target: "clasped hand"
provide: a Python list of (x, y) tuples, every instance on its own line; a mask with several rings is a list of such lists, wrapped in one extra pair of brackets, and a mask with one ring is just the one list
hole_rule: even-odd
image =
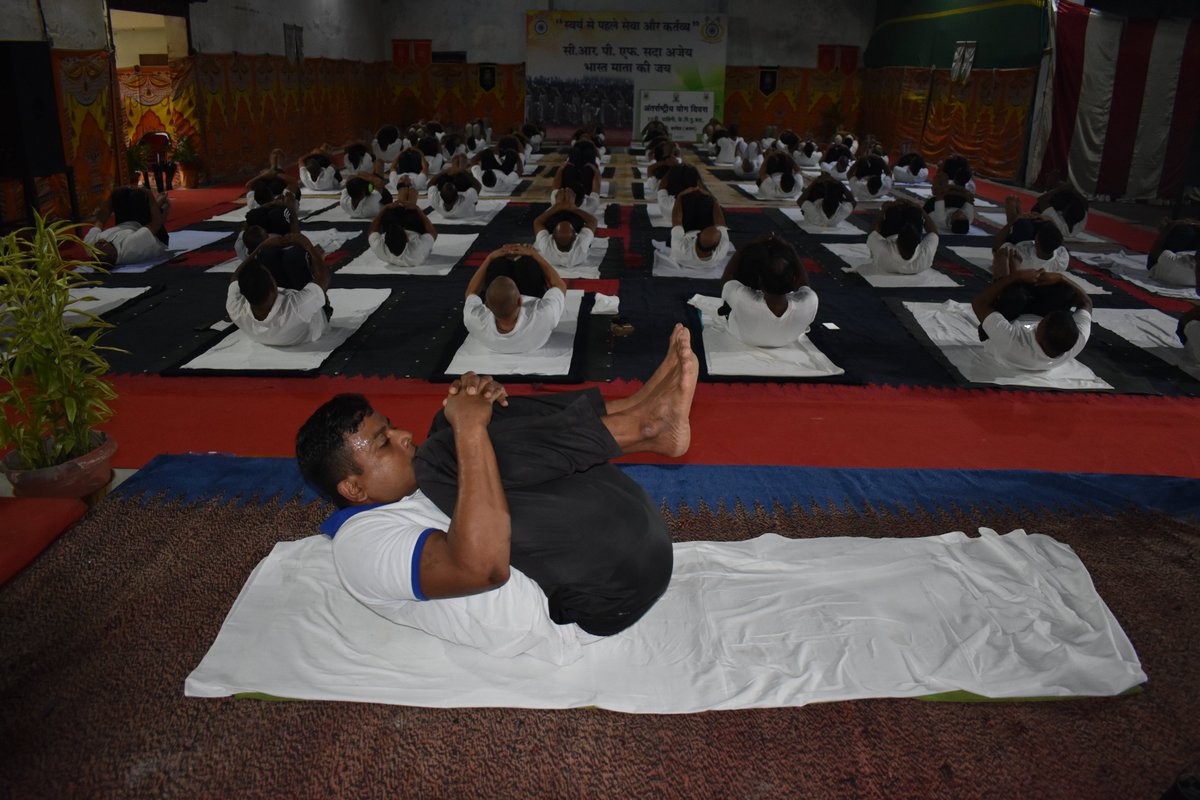
[(503, 406), (508, 406), (507, 392), (504, 387), (490, 376), (481, 376), (468, 371), (450, 385), (447, 395), (443, 402), (447, 419), (452, 425), (472, 421), (486, 424), (491, 418), (493, 402)]

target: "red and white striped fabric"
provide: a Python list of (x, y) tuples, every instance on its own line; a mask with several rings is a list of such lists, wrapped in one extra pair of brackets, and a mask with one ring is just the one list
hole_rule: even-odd
[(1136, 19), (1094, 11), (1068, 0), (1059, 0), (1055, 32), (1055, 70), (1053, 88), (1052, 123), (1037, 183), (1044, 186), (1065, 178), (1085, 194), (1143, 199), (1175, 196), (1181, 188), (1200, 109), (1200, 19)]

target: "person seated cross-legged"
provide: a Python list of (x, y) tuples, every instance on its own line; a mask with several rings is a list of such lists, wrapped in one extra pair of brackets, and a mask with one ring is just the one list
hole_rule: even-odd
[[(980, 335), (986, 353), (999, 364), (1015, 371), (1047, 371), (1069, 361), (1082, 351), (1090, 335), (1092, 302), (1086, 293), (1062, 273), (1022, 269), (1019, 255), (1010, 249), (998, 252), (994, 271), (996, 278), (988, 288), (974, 298), (972, 308), (980, 323)], [(1022, 324), (1017, 318), (1025, 314), (1040, 317), (1035, 327)]]
[(841, 181), (824, 174), (814, 179), (803, 191), (797, 201), (803, 218), (807, 224), (825, 228), (833, 228), (849, 217), (857, 203), (849, 190)]
[(723, 260), (729, 253), (732, 247), (723, 211), (719, 203), (699, 185), (687, 188), (680, 192), (673, 207), (670, 251), (672, 260), (681, 267), (704, 267)]
[(939, 242), (939, 238), (933, 222), (920, 206), (908, 201), (884, 202), (873, 230), (868, 236), (867, 243), (874, 264), (880, 269), (899, 274), (916, 274), (931, 268)]
[(1063, 244), (1063, 236), (1060, 229), (1050, 220), (1038, 214), (1022, 214), (1017, 196), (1011, 196), (1006, 199), (1005, 207), (1007, 223), (993, 238), (993, 251), (997, 253), (1004, 249), (1014, 250), (1019, 257), (1024, 269), (1040, 269), (1056, 272), (1065, 272), (1069, 265), (1069, 252)]
[(574, 192), (568, 188), (563, 188), (557, 193), (556, 202), (534, 220), (533, 225), (535, 235), (534, 248), (555, 268), (570, 268), (582, 265), (586, 260), (598, 226), (596, 218), (576, 206)]
[(722, 278), (722, 305), (718, 313), (728, 317), (730, 333), (748, 345), (763, 347), (780, 347), (795, 343), (809, 328), (817, 313), (818, 297), (808, 285), (807, 274), (794, 247), (774, 234), (756, 240), (742, 247), (729, 262)]
[(556, 271), (532, 245), (509, 244), (490, 253), (468, 282), (463, 312), (464, 324), (470, 335), (495, 352), (514, 354), (531, 352), (541, 347), (548, 341), (564, 312), (566, 284)]
[(691, 437), (689, 415), (699, 370), (686, 327), (675, 327), (666, 357), (645, 385), (630, 397), (605, 401), (596, 389), (544, 396), (510, 397), (496, 381), (470, 373), (452, 384), (424, 442), (417, 446), (412, 433), (396, 426), (361, 395), (339, 395), (318, 408), (296, 434), (296, 452), (303, 476), (341, 508), (321, 528), (333, 536), (332, 555), (341, 584), (361, 603), (385, 618), (404, 621), (411, 603), (443, 604), (447, 616), (462, 610), (473, 620), (520, 618), (521, 642), (489, 639), (490, 632), (443, 625), (427, 632), (502, 656), (529, 651), (530, 632), (549, 630), (583, 643), (620, 632), (639, 621), (667, 589), (672, 573), (672, 541), (656, 503), (610, 459), (642, 451), (676, 458), (688, 450)]
[(227, 291), (226, 310), (234, 324), (252, 341), (271, 346), (291, 346), (316, 341), (326, 332), (332, 312), (327, 295), (331, 277), (321, 250), (301, 233), (268, 239), (241, 263), (233, 275)]
[(373, 220), (368, 231), (368, 246), (371, 252), (383, 262), (402, 267), (417, 267), (424, 263), (431, 253), (438, 235), (435, 227), (417, 204), (418, 192), (411, 187), (402, 185), (397, 191), (396, 200), (382, 208)]

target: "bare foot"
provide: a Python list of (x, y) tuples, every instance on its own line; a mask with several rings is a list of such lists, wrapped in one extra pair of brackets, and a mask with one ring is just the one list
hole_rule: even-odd
[(640, 437), (639, 450), (675, 457), (685, 455), (690, 445), (690, 411), (698, 379), (698, 361), (691, 347), (689, 330), (681, 326), (671, 338), (676, 362), (657, 386), (653, 394), (631, 412), (638, 417)]
[[(656, 391), (658, 387), (675, 366), (678, 359), (678, 350), (675, 344), (681, 330), (688, 331), (684, 325), (677, 323), (669, 340), (667, 352), (663, 360), (649, 379), (632, 395), (606, 402), (606, 412), (612, 414), (622, 413), (642, 403)], [(690, 331), (688, 333), (690, 342)]]
[(1005, 209), (1007, 222), (1011, 223), (1020, 217), (1021, 211), (1019, 198), (1015, 195), (1009, 195), (1005, 200)]

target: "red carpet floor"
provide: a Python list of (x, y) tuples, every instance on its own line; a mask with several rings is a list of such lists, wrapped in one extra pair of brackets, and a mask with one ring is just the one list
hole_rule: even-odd
[[(1181, 444), (1181, 433), (1200, 430), (1200, 402), (1178, 398), (757, 384), (753, 385), (700, 385), (693, 409), (693, 445), (684, 463), (920, 468), (1041, 469), (1056, 471), (1174, 475), (1200, 478), (1200, 452)], [(421, 439), (444, 394), (446, 387), (413, 380), (315, 378), (311, 379), (169, 378), (126, 376), (117, 378), (116, 417), (104, 428), (119, 441), (116, 467), (139, 467), (159, 453), (221, 452), (250, 456), (291, 456), (294, 432), (319, 404), (341, 390), (364, 393), (399, 426), (411, 428)], [(632, 392), (632, 385), (602, 384), (604, 395), (618, 398)]]
[[(945, 391), (894, 388), (755, 384), (700, 386), (693, 411), (693, 445), (685, 463), (921, 468), (1033, 469), (1200, 477), (1200, 453), (1182, 443), (1181, 432), (1200, 430), (1200, 402), (1191, 399), (1017, 392)], [(420, 438), (444, 395), (445, 387), (412, 380), (319, 378), (309, 379), (173, 378), (118, 376), (115, 418), (104, 428), (120, 442), (115, 466), (136, 469), (157, 454), (216, 451), (251, 456), (289, 456), (295, 430), (315, 407), (338, 391), (364, 392), (399, 425), (411, 427)], [(177, 229), (208, 217), (243, 193), (240, 184), (214, 188), (172, 191), (171, 228)], [(1089, 227), (1132, 248), (1148, 249), (1153, 233), (1104, 214), (1093, 213)], [(981, 181), (979, 194), (1001, 202), (1006, 194), (1019, 194), (1025, 207), (1033, 205), (1031, 193)], [(606, 396), (618, 397), (632, 392), (637, 386), (609, 384), (600, 386)]]

